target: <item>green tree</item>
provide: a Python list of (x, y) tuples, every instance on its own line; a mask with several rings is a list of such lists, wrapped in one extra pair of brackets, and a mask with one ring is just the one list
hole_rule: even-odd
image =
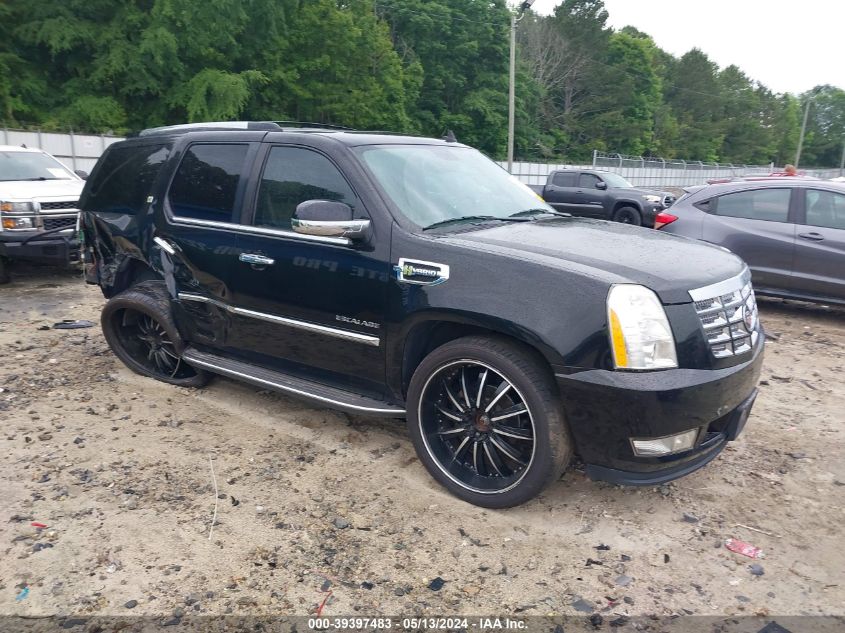
[(377, 4), (378, 11), (389, 24), (395, 47), (414, 76), (422, 75), (419, 96), (410, 112), (423, 133), (438, 136), (451, 128), (461, 141), (474, 145), (492, 154), (501, 155), (505, 149), (507, 128), (508, 34), (510, 14), (504, 0), (384, 0)]
[(810, 107), (807, 130), (801, 161), (801, 165), (824, 166), (838, 166), (841, 159), (845, 137), (845, 90), (829, 85), (817, 86), (801, 96), (804, 102), (813, 95)]
[(718, 161), (724, 133), (722, 129), (720, 114), (723, 102), (717, 77), (717, 66), (700, 49), (692, 49), (681, 57), (670, 69), (664, 95), (678, 123), (678, 140), (677, 153), (682, 157), (708, 161)]

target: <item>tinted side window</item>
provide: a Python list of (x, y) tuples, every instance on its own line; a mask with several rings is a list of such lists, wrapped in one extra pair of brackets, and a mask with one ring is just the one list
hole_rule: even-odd
[(87, 211), (137, 214), (142, 208), (151, 192), (154, 180), (169, 153), (168, 147), (162, 144), (137, 147), (112, 147), (101, 158), (85, 188), (80, 203), (80, 208)]
[(592, 174), (581, 173), (579, 177), (578, 184), (579, 188), (589, 188), (593, 189), (598, 182), (600, 182), (600, 178)]
[(185, 154), (170, 186), (169, 199), (173, 214), (178, 217), (227, 222), (231, 221), (235, 203), (235, 199), (248, 148), (247, 144), (197, 144), (191, 146)]
[(294, 147), (272, 147), (269, 153), (260, 184), (254, 225), (284, 229), (289, 229), (294, 211), (301, 202), (317, 199), (339, 201), (354, 207), (356, 203), (355, 195), (344, 178), (331, 161), (321, 154), (311, 150)]
[(710, 201), (710, 211), (721, 216), (781, 222), (787, 222), (788, 218), (791, 190), (787, 188), (780, 189), (771, 188), (748, 191), (744, 191), (723, 195)]
[(827, 191), (808, 189), (806, 193), (806, 224), (812, 226), (840, 229), (845, 230), (845, 195)]
[(559, 172), (554, 174), (552, 182), (553, 186), (566, 187), (575, 187), (577, 174), (573, 172)]

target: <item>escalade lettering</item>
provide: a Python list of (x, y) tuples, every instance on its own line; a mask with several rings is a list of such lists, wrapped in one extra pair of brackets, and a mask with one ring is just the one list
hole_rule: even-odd
[(344, 322), (360, 326), (376, 329), (380, 328), (380, 324), (374, 322), (362, 320), (351, 317), (340, 315), (336, 315), (335, 320), (340, 322)]

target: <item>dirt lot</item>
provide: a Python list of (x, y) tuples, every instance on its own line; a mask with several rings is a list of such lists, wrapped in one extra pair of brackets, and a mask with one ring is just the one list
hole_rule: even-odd
[[(590, 482), (575, 468), (534, 503), (506, 511), (487, 511), (456, 501), (435, 484), (417, 461), (402, 423), (347, 416), (220, 378), (201, 392), (173, 387), (131, 374), (109, 351), (98, 328), (64, 331), (48, 328), (59, 319), (98, 319), (103, 296), (71, 274), (35, 269), (20, 271), (11, 285), (0, 288), (0, 417), (3, 421), (0, 468), (0, 614), (152, 614), (177, 619), (188, 613), (243, 613), (312, 614), (323, 603), (322, 615), (429, 614), (631, 614), (845, 614), (844, 504), (845, 358), (845, 310), (761, 300), (762, 321), (770, 335), (760, 395), (745, 434), (704, 470), (662, 488), (623, 488)], [(724, 541), (733, 536), (763, 548), (766, 558), (756, 561), (726, 550)], [(215, 500), (210, 458), (219, 488), (217, 522), (209, 539)], [(438, 576), (446, 582), (437, 592), (428, 586)], [(753, 575), (750, 564), (762, 565), (763, 575)]]

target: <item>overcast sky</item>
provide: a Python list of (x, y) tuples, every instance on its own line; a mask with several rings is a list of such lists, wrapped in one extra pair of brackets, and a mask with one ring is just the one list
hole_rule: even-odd
[[(721, 67), (734, 64), (740, 67), (748, 76), (761, 82), (774, 91), (800, 93), (820, 84), (831, 84), (845, 89), (845, 0), (711, 0), (694, 2), (690, 0), (603, 0), (609, 14), (609, 24), (617, 29), (631, 25), (649, 34), (662, 49), (678, 57), (695, 46), (702, 50)], [(561, 0), (536, 0), (533, 9), (539, 13), (550, 14)]]

